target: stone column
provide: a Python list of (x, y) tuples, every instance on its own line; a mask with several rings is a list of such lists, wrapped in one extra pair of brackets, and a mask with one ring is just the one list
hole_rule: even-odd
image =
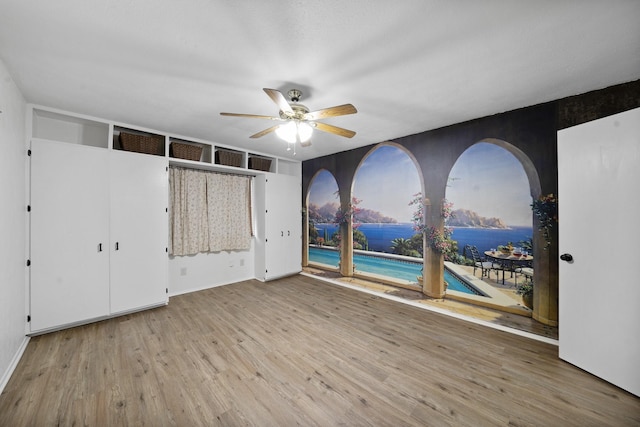
[[(444, 256), (440, 253), (433, 250), (429, 244), (425, 235), (423, 238), (424, 258), (423, 265), (423, 283), (422, 290), (425, 295), (434, 298), (442, 298), (445, 296), (444, 277)], [(427, 228), (432, 226), (442, 231), (444, 226), (444, 220), (441, 214), (441, 206), (432, 207), (430, 199), (424, 199), (424, 220)]]
[[(349, 277), (353, 276), (354, 267), (353, 266), (353, 219), (350, 215), (347, 222), (340, 224), (340, 230), (339, 230), (341, 238), (340, 247), (340, 273), (344, 276)], [(346, 191), (344, 195), (341, 191), (340, 195), (341, 209), (344, 211), (350, 211), (351, 203), (351, 194)]]
[(308, 209), (305, 207), (303, 207), (302, 212), (302, 219), (303, 223), (302, 230), (302, 266), (304, 267), (308, 266), (309, 256), (309, 226)]
[(532, 318), (542, 323), (551, 326), (558, 326), (558, 261), (558, 240), (557, 225), (551, 231), (551, 244), (547, 249), (543, 249), (546, 243), (541, 233), (538, 229), (539, 224), (537, 218), (534, 217), (533, 239), (535, 251), (534, 256), (534, 274), (533, 281), (534, 285), (533, 306)]

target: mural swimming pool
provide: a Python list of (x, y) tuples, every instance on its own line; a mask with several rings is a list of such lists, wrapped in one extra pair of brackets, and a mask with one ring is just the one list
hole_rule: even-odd
[[(413, 282), (417, 281), (416, 277), (421, 275), (422, 265), (421, 263), (383, 257), (374, 255), (364, 255), (360, 253), (354, 253), (353, 260), (357, 270), (362, 272), (375, 274), (408, 281)], [(320, 247), (309, 246), (309, 261), (332, 266), (338, 268), (339, 256), (337, 250), (318, 248)], [(459, 278), (445, 268), (444, 274), (444, 278), (448, 286), (446, 289), (474, 295), (485, 295), (481, 291)]]

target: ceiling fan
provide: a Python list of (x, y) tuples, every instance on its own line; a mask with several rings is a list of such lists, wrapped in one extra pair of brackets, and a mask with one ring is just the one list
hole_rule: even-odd
[(291, 101), (289, 103), (279, 90), (265, 88), (263, 89), (279, 108), (279, 113), (277, 117), (273, 116), (220, 112), (224, 116), (230, 116), (265, 119), (282, 122), (250, 136), (250, 138), (259, 138), (275, 131), (278, 136), (291, 144), (299, 142), (302, 147), (311, 145), (310, 139), (314, 129), (352, 139), (356, 132), (317, 121), (322, 119), (357, 113), (356, 108), (350, 104), (346, 104), (318, 110), (312, 112), (305, 106), (298, 103), (302, 95), (301, 91), (297, 89), (292, 89), (287, 92)]

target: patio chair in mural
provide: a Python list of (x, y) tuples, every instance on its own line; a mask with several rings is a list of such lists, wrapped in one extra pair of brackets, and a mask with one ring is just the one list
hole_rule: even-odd
[(534, 271), (531, 265), (531, 263), (527, 263), (526, 265), (520, 266), (514, 269), (514, 276), (515, 274), (514, 281), (516, 286), (517, 286), (518, 274), (522, 274), (525, 278), (532, 279), (534, 274)]
[(464, 249), (465, 254), (470, 252), (473, 262), (473, 268), (474, 266), (473, 274), (475, 275), (477, 269), (481, 269), (481, 277), (485, 277), (489, 278), (491, 270), (495, 269), (495, 264), (481, 257), (478, 250), (476, 246), (472, 245), (466, 245)]

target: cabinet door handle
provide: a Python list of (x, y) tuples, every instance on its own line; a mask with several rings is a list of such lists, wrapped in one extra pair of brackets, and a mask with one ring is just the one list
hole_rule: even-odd
[(284, 235), (282, 230), (281, 233), (281, 237), (285, 236)]
[(102, 252), (102, 243), (99, 243), (98, 246), (98, 252)]
[(116, 242), (115, 245), (115, 250), (118, 251), (119, 249), (119, 242)]
[(288, 236), (290, 236), (290, 231), (288, 229)]

